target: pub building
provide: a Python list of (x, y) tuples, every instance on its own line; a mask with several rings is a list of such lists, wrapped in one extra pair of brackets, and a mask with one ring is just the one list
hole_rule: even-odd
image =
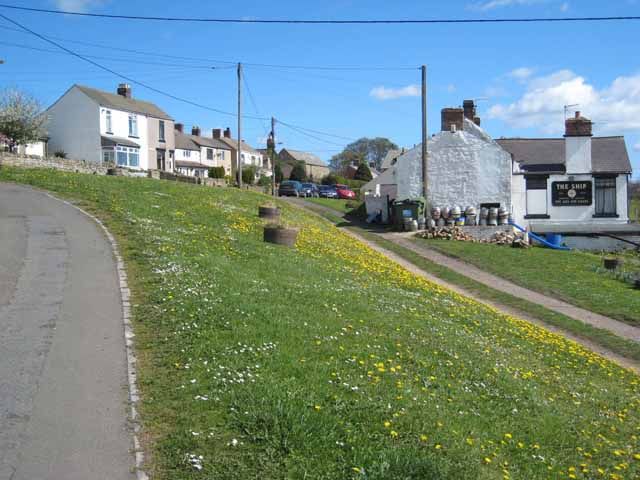
[(624, 137), (592, 137), (592, 121), (576, 112), (575, 117), (566, 120), (564, 138), (529, 139), (516, 138), (496, 140), (498, 144), (510, 154), (512, 159), (512, 217), (514, 222), (537, 233), (558, 233), (571, 236), (582, 236), (599, 233), (638, 234), (629, 223), (629, 204), (628, 185), (632, 171)]

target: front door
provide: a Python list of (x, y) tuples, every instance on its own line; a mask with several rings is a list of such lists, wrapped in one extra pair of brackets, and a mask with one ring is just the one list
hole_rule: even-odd
[(162, 149), (158, 149), (157, 152), (157, 169), (163, 171), (167, 170), (166, 169), (166, 150)]

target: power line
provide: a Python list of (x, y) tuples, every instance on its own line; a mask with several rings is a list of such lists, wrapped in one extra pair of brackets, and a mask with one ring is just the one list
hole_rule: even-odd
[[(312, 70), (335, 71), (384, 71), (415, 70), (419, 67), (403, 66), (378, 66), (330, 65), (301, 65), (279, 64), (270, 64), (243, 62), (243, 66), (247, 66), (259, 68), (287, 69), (296, 70)], [(229, 65), (226, 67), (215, 67), (218, 68), (236, 68), (237, 61), (209, 59), (210, 58), (181, 56), (117, 47), (110, 45), (83, 41), (48, 35), (48, 38), (70, 43), (98, 48), (107, 49), (111, 51), (120, 51), (144, 55), (148, 55), (173, 59), (208, 62)], [(16, 32), (25, 33), (24, 31), (0, 25), (0, 28)]]
[[(250, 101), (255, 111), (256, 115), (261, 116), (261, 114), (258, 107), (247, 80), (246, 72), (242, 72), (244, 73), (242, 77), (243, 78), (243, 82), (247, 91)], [(269, 127), (267, 125), (265, 120), (263, 119), (262, 124), (264, 128), (264, 135), (267, 136), (269, 131)]]
[(640, 16), (604, 16), (582, 17), (539, 17), (517, 18), (499, 18), (483, 19), (479, 18), (465, 19), (353, 19), (337, 20), (289, 19), (228, 18), (175, 17), (106, 14), (26, 7), (4, 4), (0, 4), (2, 8), (41, 13), (79, 16), (97, 18), (154, 21), (185, 22), (216, 23), (259, 24), (285, 24), (346, 25), (350, 24), (367, 25), (394, 24), (460, 24), (483, 23), (531, 23), (554, 22), (590, 22), (613, 21), (631, 21), (640, 20)]
[(338, 146), (342, 146), (342, 144), (328, 140), (306, 132), (304, 129), (293, 126), (278, 119), (278, 124), (282, 125), (301, 134), (318, 141), (324, 143)]
[[(44, 41), (55, 46), (76, 57), (116, 76), (166, 97), (200, 108), (221, 114), (235, 117), (236, 114), (200, 104), (187, 99), (182, 98), (154, 87), (130, 77), (122, 74), (112, 69), (90, 59), (38, 33), (0, 13), (0, 17), (30, 33)], [(245, 116), (245, 118), (258, 119), (263, 120), (259, 117)]]
[(327, 133), (322, 131), (305, 128), (298, 125), (294, 125), (286, 123), (281, 120), (278, 120), (278, 123), (294, 129), (300, 130), (304, 132), (309, 132), (330, 137), (350, 141), (355, 141), (356, 139), (338, 135)]
[[(82, 54), (87, 58), (91, 58), (99, 60), (126, 62), (140, 64), (186, 68), (201, 69), (213, 70), (223, 68), (229, 68), (227, 67), (219, 67), (199, 65), (177, 64), (159, 62), (143, 61), (145, 60), (110, 57), (98, 56), (86, 54)], [(0, 45), (48, 53), (61, 54), (68, 54), (68, 52), (64, 52), (57, 50), (38, 47), (27, 45), (8, 42), (0, 41)]]

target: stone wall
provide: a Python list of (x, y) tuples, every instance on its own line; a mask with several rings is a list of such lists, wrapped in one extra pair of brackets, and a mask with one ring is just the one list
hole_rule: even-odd
[(51, 168), (70, 172), (106, 175), (108, 167), (89, 162), (71, 159), (66, 159), (54, 157), (48, 157), (44, 158), (35, 156), (22, 155), (5, 152), (0, 152), (0, 166), (12, 166), (24, 168)]

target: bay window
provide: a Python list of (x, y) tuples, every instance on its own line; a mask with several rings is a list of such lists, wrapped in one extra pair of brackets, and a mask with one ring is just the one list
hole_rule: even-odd
[(122, 146), (117, 146), (116, 149), (117, 163), (119, 166), (134, 167), (139, 167), (139, 148), (126, 147)]

